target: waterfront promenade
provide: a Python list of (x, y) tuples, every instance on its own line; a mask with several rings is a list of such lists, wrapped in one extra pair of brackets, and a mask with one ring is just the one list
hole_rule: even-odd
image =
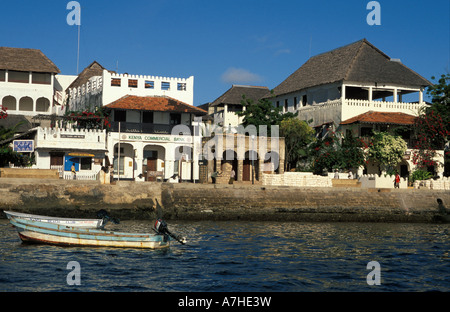
[(0, 178), (0, 210), (9, 210), (66, 217), (93, 217), (98, 209), (106, 209), (110, 214), (123, 220), (132, 219), (153, 219), (159, 216), (169, 220), (245, 220), (268, 221), (379, 222), (439, 222), (437, 198), (440, 198), (448, 209), (450, 205), (450, 192), (442, 190), (414, 189), (388, 189), (328, 187), (296, 187), (249, 185), (222, 185), (182, 183), (178, 184), (154, 182), (143, 183), (126, 181), (120, 181), (110, 185), (99, 184), (98, 181), (86, 181)]

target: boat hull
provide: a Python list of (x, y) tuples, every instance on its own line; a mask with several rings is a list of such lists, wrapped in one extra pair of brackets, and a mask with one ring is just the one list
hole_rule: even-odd
[(128, 248), (138, 248), (155, 249), (166, 248), (170, 246), (170, 238), (165, 235), (142, 233), (127, 233), (93, 229), (87, 229), (71, 227), (55, 224), (29, 220), (19, 219), (13, 217), (9, 220), (16, 228), (22, 241), (29, 243), (41, 243), (54, 245), (67, 246), (109, 247)]
[(65, 218), (53, 217), (38, 215), (29, 214), (10, 211), (4, 211), (4, 212), (8, 219), (14, 218), (19, 219), (29, 220), (43, 222), (57, 224), (74, 227), (85, 228), (101, 228), (103, 225), (103, 219), (92, 219), (70, 218)]

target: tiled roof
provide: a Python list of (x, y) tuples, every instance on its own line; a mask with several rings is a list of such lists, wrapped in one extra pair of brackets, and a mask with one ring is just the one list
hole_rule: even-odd
[(396, 112), (378, 112), (371, 111), (364, 113), (341, 122), (341, 125), (353, 124), (354, 123), (385, 124), (410, 125), (412, 125), (415, 123), (416, 117), (408, 114)]
[(106, 108), (115, 109), (135, 110), (152, 111), (174, 112), (185, 113), (191, 113), (197, 115), (205, 115), (207, 112), (199, 108), (180, 101), (170, 97), (164, 96), (137, 96), (127, 95), (105, 106)]
[(47, 73), (60, 73), (58, 67), (39, 50), (35, 49), (18, 48), (4, 47), (0, 47), (0, 69), (12, 70), (19, 71), (27, 71)]
[(210, 105), (215, 106), (222, 104), (230, 104), (239, 105), (243, 99), (242, 96), (245, 95), (247, 99), (252, 99), (254, 102), (271, 93), (267, 87), (254, 86), (234, 85)]
[(312, 57), (303, 65), (276, 87), (274, 89), (274, 96), (285, 94), (312, 87), (342, 81), (346, 81), (385, 84), (393, 84), (419, 87), (431, 85), (429, 81), (424, 78), (398, 61), (393, 60), (365, 39), (353, 43)]

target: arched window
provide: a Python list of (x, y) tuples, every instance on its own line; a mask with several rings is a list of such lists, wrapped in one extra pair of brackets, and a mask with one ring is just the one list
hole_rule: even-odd
[(32, 98), (25, 96), (27, 97), (22, 97), (19, 102), (19, 110), (22, 111), (33, 111), (33, 102)]
[(11, 96), (7, 96), (3, 98), (2, 102), (2, 106), (5, 108), (9, 111), (16, 110), (17, 108), (17, 101), (15, 97)]
[(48, 112), (50, 107), (50, 101), (46, 98), (42, 97), (38, 99), (37, 98), (36, 105), (36, 111), (43, 112)]

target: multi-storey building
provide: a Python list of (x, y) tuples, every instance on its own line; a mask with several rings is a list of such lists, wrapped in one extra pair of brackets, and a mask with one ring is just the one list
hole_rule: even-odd
[[(328, 129), (344, 132), (351, 131), (354, 136), (365, 137), (373, 130), (384, 131), (402, 126), (413, 127), (414, 119), (427, 104), (424, 100), (424, 89), (432, 83), (401, 63), (400, 59), (392, 59), (365, 39), (313, 57), (272, 90), (274, 97), (270, 97), (273, 104), (278, 107), (282, 107), (284, 112), (297, 112), (300, 119), (307, 121), (315, 128), (319, 136), (324, 135)], [(406, 175), (414, 169), (409, 156), (413, 147), (411, 143), (411, 131), (405, 131), (404, 137), (407, 141), (409, 149), (402, 162), (396, 169)], [(370, 164), (364, 168), (360, 168), (360, 175), (364, 171), (370, 173), (379, 173), (379, 165)], [(433, 168), (442, 174), (439, 168)]]
[(7, 109), (8, 115), (17, 115), (24, 116), (27, 120), (32, 121), (32, 117), (41, 114), (45, 115), (56, 114), (60, 114), (64, 98), (64, 90), (76, 76), (58, 75), (60, 71), (56, 65), (39, 50), (31, 49), (4, 47), (0, 47), (0, 104)]
[(177, 179), (192, 181), (198, 180), (198, 153), (194, 151), (196, 147), (200, 149), (201, 140), (199, 136), (197, 146), (193, 128), (195, 116), (207, 114), (203, 110), (193, 106), (193, 90), (194, 77), (181, 78), (119, 74), (107, 70), (98, 63), (94, 62), (89, 65), (69, 87), (67, 91), (68, 96), (67, 107), (69, 111), (95, 110), (102, 107), (110, 114), (111, 127), (107, 137), (107, 159), (114, 169), (114, 179), (130, 179), (138, 181), (152, 181), (160, 178), (164, 180)]

